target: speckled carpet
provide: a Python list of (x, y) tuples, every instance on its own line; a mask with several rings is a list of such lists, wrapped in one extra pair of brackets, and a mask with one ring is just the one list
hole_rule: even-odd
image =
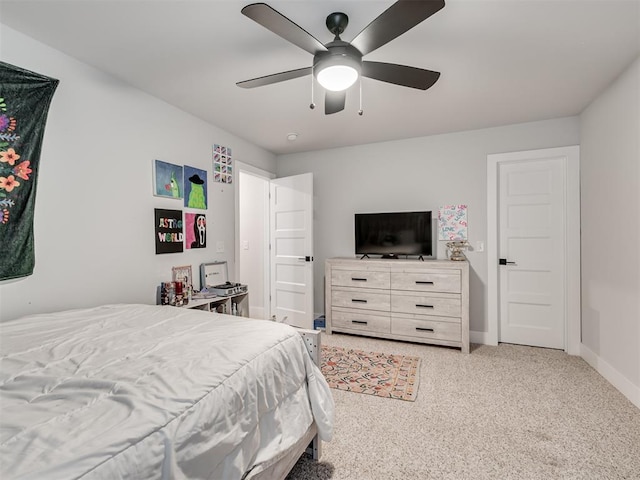
[(420, 358), (415, 356), (399, 355), (376, 352), (368, 352), (361, 350), (344, 348), (335, 346), (322, 345), (322, 372), (331, 388), (365, 394), (376, 395), (381, 397), (414, 401), (417, 395), (418, 387), (417, 375), (420, 364)]
[(429, 480), (516, 480), (552, 479), (640, 480), (640, 411), (583, 360), (560, 351), (503, 344), (497, 347), (472, 345), (472, 354), (465, 355), (454, 349), (337, 334), (321, 336), (324, 345), (421, 357), (422, 366), (419, 373), (420, 393), (414, 402), (395, 401), (371, 395), (357, 395), (346, 391), (332, 390), (336, 405), (334, 440), (322, 444), (322, 457), (320, 463), (305, 457), (300, 458), (287, 480)]

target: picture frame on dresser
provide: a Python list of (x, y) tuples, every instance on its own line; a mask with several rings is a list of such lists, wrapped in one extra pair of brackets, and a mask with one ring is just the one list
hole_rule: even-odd
[(325, 261), (325, 307), (326, 333), (339, 332), (405, 341), (461, 348), (462, 353), (469, 353), (469, 266), (467, 261), (396, 259), (392, 260), (372, 259), (330, 258)]
[(187, 265), (181, 266), (172, 267), (172, 281), (181, 281), (184, 285), (193, 286), (193, 282), (192, 267), (191, 265)]

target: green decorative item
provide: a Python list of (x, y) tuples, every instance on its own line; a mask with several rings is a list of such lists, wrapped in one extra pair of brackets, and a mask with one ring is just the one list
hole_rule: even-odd
[(33, 224), (37, 181), (41, 149), (49, 106), (59, 81), (0, 61), (0, 281), (32, 275), (35, 264), (35, 258)]

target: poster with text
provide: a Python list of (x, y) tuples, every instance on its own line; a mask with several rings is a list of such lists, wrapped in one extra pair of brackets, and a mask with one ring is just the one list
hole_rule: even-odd
[(467, 205), (445, 205), (440, 207), (438, 216), (439, 226), (439, 240), (458, 241), (465, 240), (468, 238)]
[(206, 248), (206, 218), (204, 214), (194, 213), (185, 213), (185, 235), (186, 243), (185, 245), (187, 249)]
[(155, 210), (155, 236), (156, 254), (175, 253), (183, 252), (183, 230), (182, 211), (178, 210), (156, 209)]

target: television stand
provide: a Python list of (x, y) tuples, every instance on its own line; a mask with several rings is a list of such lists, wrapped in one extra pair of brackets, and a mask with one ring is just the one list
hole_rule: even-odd
[(360, 260), (367, 258), (371, 258), (367, 255), (369, 254), (364, 254), (364, 256), (363, 254), (361, 258), (360, 256)]

